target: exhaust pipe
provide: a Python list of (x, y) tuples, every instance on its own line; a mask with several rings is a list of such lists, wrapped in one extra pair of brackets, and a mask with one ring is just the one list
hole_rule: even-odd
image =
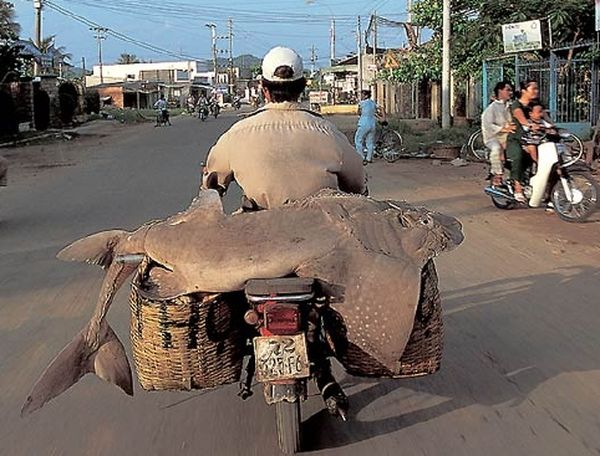
[(501, 198), (512, 201), (516, 201), (514, 197), (506, 193), (496, 189), (490, 186), (489, 186), (484, 189), (485, 193), (490, 196), (494, 196), (500, 198)]

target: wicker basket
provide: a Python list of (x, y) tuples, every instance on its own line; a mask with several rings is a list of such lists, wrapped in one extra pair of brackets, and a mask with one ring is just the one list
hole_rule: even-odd
[(243, 308), (236, 300), (239, 295), (221, 294), (192, 294), (165, 301), (149, 300), (144, 294), (144, 281), (152, 266), (145, 261), (140, 267), (132, 283), (130, 302), (131, 315), (130, 333), (136, 370), (140, 384), (146, 390), (188, 390), (213, 387), (238, 381), (241, 373), (244, 344), (244, 338), (239, 328), (243, 327), (240, 313)]
[(430, 145), (429, 151), (435, 159), (452, 160), (457, 158), (460, 156), (461, 146), (456, 145), (444, 144), (436, 144), (438, 143)]
[(395, 369), (391, 371), (358, 347), (345, 339), (343, 324), (340, 320), (341, 317), (329, 316), (329, 328), (334, 327), (337, 334), (332, 334), (330, 341), (340, 362), (349, 373), (356, 376), (401, 378), (422, 376), (434, 373), (440, 368), (443, 348), (443, 333), (441, 299), (439, 294), (437, 274), (434, 263), (431, 259), (423, 269), (421, 277), (421, 288), (420, 299), (412, 332), (404, 352)]

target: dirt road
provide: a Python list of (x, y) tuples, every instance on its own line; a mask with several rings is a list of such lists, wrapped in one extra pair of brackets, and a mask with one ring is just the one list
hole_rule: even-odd
[[(600, 453), (600, 221), (600, 212), (586, 225), (568, 224), (542, 210), (497, 211), (482, 193), (483, 170), (478, 164), (460, 168), (414, 160), (369, 165), (372, 195), (420, 203), (461, 218), (467, 238), (462, 247), (438, 260), (445, 311), (445, 349), (442, 370), (434, 376), (414, 380), (382, 381), (359, 379), (339, 373), (352, 402), (352, 419), (345, 425), (325, 415), (318, 398), (312, 397), (303, 408), (308, 451), (321, 455), (584, 455)], [(91, 266), (58, 262), (53, 256), (62, 246), (88, 233), (112, 227), (129, 228), (183, 209), (197, 190), (199, 164), (206, 150), (235, 118), (229, 115), (203, 124), (194, 119), (177, 117), (172, 128), (101, 126), (77, 141), (1, 151), (12, 163), (9, 186), (0, 192), (0, 455), (278, 455), (274, 430), (274, 413), (257, 394), (247, 403), (236, 398), (237, 386), (196, 393), (147, 393), (137, 387), (132, 399), (114, 387), (89, 376), (33, 416), (21, 420), (18, 411), (32, 384), (51, 359), (88, 320), (97, 295), (103, 272)], [(119, 294), (108, 318), (123, 341), (127, 339), (128, 312), (125, 290)], [(237, 195), (229, 195), (228, 208), (237, 203)]]

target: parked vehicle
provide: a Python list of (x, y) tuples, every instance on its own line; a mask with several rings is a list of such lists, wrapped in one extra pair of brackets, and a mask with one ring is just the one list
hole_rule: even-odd
[[(537, 171), (530, 167), (526, 174), (526, 180), (523, 184), (523, 192), (529, 207), (539, 207), (546, 201), (551, 202), (551, 206), (561, 219), (570, 222), (583, 222), (597, 209), (600, 190), (590, 172), (590, 168), (583, 162), (572, 155), (573, 149), (569, 147), (570, 134), (564, 133), (553, 135), (547, 134), (542, 142), (538, 147), (538, 156)], [(487, 186), (484, 191), (491, 197), (493, 205), (501, 209), (510, 209), (520, 206), (515, 197), (514, 185), (511, 180), (505, 180), (501, 186)], [(506, 165), (510, 170), (510, 161), (506, 161)]]
[[(244, 316), (244, 321), (253, 328), (252, 349), (242, 385), (241, 397), (245, 399), (252, 394), (251, 388), (254, 376), (258, 382), (262, 383), (264, 396), (267, 404), (275, 406), (278, 441), (281, 451), (286, 454), (292, 454), (301, 450), (301, 403), (307, 399), (307, 383), (319, 367), (319, 353), (324, 354), (326, 345), (322, 331), (320, 309), (328, 304), (315, 294), (314, 280), (305, 278), (249, 280), (245, 287), (245, 294), (249, 304), (249, 309)], [(346, 402), (335, 401), (326, 405), (330, 411), (345, 420), (348, 406)]]

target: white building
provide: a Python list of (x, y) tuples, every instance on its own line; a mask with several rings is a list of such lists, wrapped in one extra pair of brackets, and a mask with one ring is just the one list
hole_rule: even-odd
[[(185, 61), (161, 62), (126, 64), (116, 64), (102, 65), (102, 83), (145, 81), (163, 82), (172, 84), (197, 81), (207, 83), (212, 85), (214, 76), (213, 72), (209, 72), (206, 63), (190, 60)], [(86, 77), (86, 87), (95, 86), (101, 84), (100, 69), (100, 65), (93, 65), (93, 75)]]

